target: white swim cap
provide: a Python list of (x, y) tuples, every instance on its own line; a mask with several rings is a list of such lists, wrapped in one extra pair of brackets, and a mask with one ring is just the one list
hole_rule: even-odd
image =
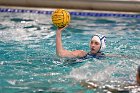
[(100, 48), (99, 52), (104, 50), (106, 47), (106, 43), (105, 45), (106, 41), (106, 37), (103, 35), (97, 34), (99, 35), (93, 35), (92, 40), (91, 38), (91, 42), (93, 40), (95, 40), (100, 43)]

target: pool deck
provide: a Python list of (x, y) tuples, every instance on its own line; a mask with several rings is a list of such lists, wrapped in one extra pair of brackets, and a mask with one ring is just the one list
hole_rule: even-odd
[(0, 5), (3, 6), (14, 6), (27, 7), (31, 7), (48, 8), (59, 8), (74, 9), (89, 10), (106, 11), (127, 12), (135, 12), (140, 13), (140, 0), (128, 0), (127, 1), (125, 0), (121, 1), (117, 0), (119, 1), (113, 0), (0, 0)]

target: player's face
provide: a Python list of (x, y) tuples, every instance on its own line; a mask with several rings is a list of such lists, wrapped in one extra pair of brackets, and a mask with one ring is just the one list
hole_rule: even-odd
[(91, 53), (95, 54), (99, 51), (100, 47), (100, 43), (95, 40), (92, 40), (90, 43), (90, 45)]

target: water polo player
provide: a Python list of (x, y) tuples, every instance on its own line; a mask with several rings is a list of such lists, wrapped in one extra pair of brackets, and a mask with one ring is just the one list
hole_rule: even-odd
[(140, 86), (140, 65), (139, 65), (137, 70), (136, 79), (137, 82)]
[(56, 54), (60, 57), (75, 58), (82, 58), (97, 57), (104, 56), (103, 52), (102, 54), (103, 48), (104, 50), (106, 46), (105, 42), (105, 38), (106, 40), (105, 36), (101, 35), (95, 35), (91, 38), (90, 45), (90, 52), (88, 52), (81, 50), (70, 51), (63, 48), (62, 41), (62, 36), (61, 38), (62, 31), (68, 26), (63, 27), (65, 28), (58, 28), (58, 30), (56, 32)]

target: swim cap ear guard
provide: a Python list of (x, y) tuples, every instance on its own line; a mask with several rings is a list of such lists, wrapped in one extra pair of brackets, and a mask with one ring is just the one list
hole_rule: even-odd
[(103, 51), (106, 47), (106, 37), (103, 35), (97, 34), (99, 35), (93, 35), (92, 39), (90, 40), (95, 40), (99, 42), (100, 44), (100, 48), (98, 52), (99, 52)]

